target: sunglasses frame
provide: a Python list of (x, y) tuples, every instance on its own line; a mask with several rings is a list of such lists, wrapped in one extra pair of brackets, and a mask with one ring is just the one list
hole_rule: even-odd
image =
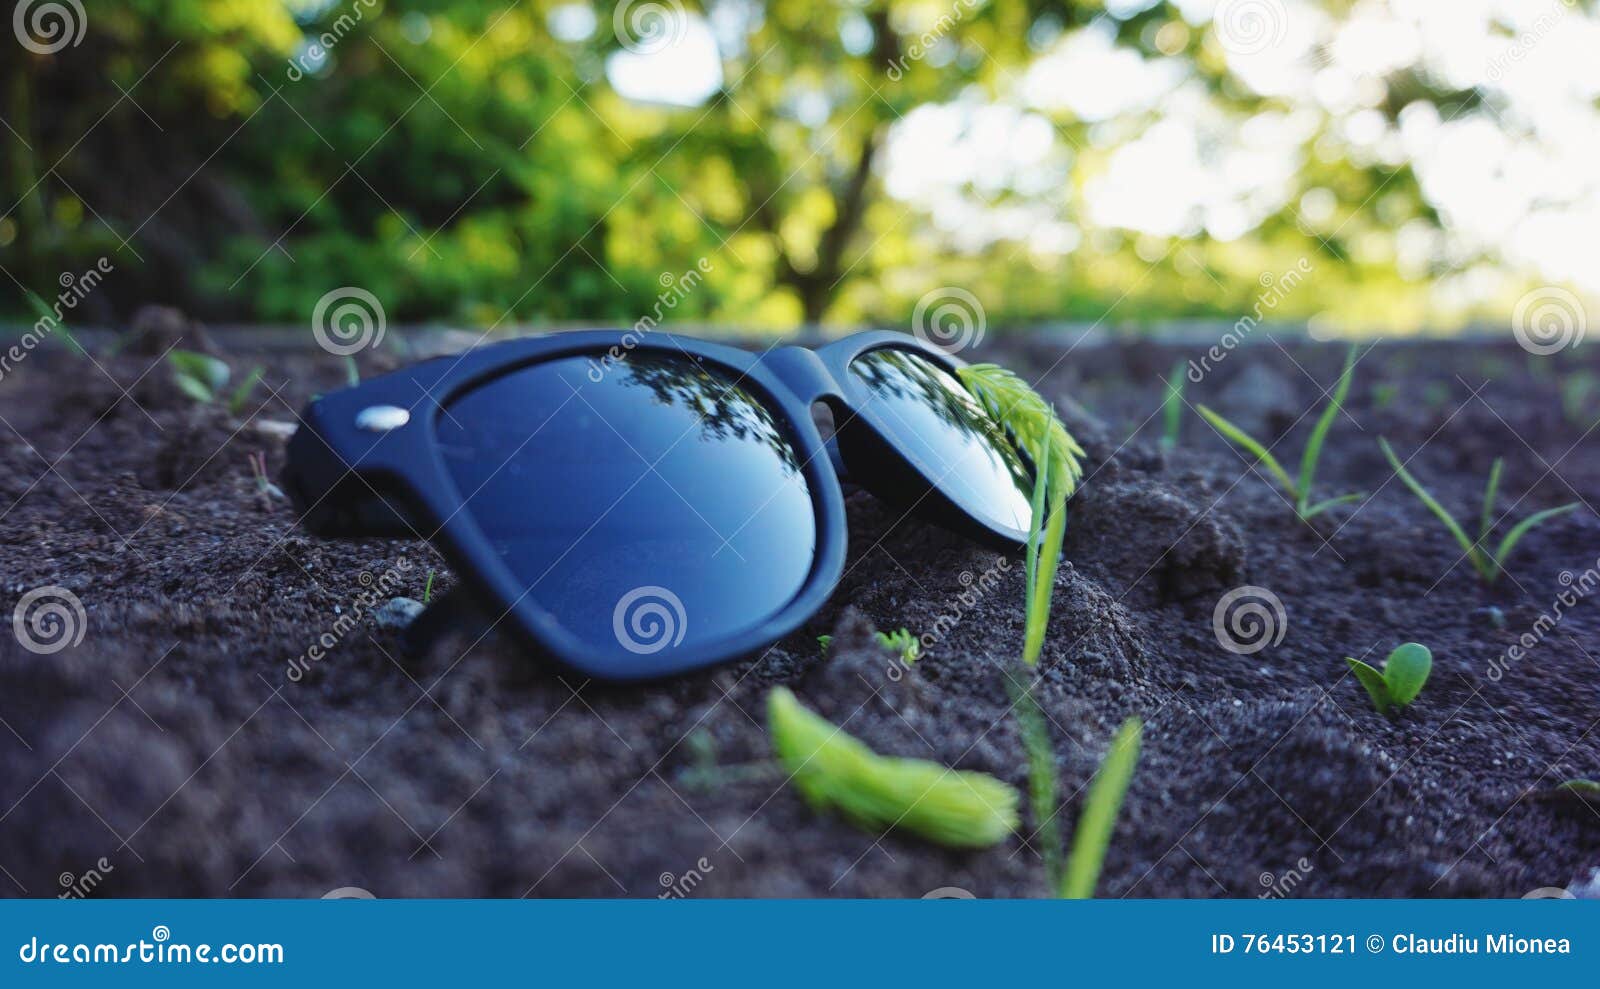
[[(850, 369), (850, 363), (870, 351), (887, 348), (910, 352), (954, 375), (965, 362), (911, 335), (867, 330), (814, 349), (790, 345), (757, 354), (726, 345), (662, 333), (615, 330), (583, 330), (505, 342), (419, 363), (315, 399), (302, 413), (302, 425), (290, 440), (282, 482), (308, 530), (323, 537), (381, 536), (423, 538), (437, 546), (484, 613), (510, 622), (524, 643), (565, 671), (611, 681), (637, 681), (671, 676), (750, 655), (795, 631), (826, 604), (842, 573), (848, 543), (841, 475), (844, 466), (851, 481), (938, 524), (992, 545), (1013, 547), (1026, 543), (1029, 533), (989, 523), (963, 510), (940, 489), (936, 465), (917, 462), (882, 426), (866, 385)], [(606, 654), (577, 639), (535, 601), (495, 552), (455, 485), (439, 447), (435, 423), (454, 399), (493, 379), (553, 359), (590, 355), (602, 375), (637, 352), (677, 355), (731, 375), (769, 410), (800, 458), (815, 513), (817, 538), (812, 567), (799, 591), (777, 613), (741, 632), (689, 650), (640, 655), (619, 648)], [(813, 421), (812, 406), (825, 403), (835, 416), (837, 449), (830, 450)]]

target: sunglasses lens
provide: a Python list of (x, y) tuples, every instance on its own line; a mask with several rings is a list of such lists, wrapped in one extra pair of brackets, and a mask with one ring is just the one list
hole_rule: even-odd
[(801, 589), (811, 569), (817, 536), (813, 495), (801, 471), (801, 457), (774, 416), (733, 374), (682, 357), (637, 352), (610, 364), (583, 356), (551, 360), (506, 374), (458, 398), (439, 416), (436, 428), (441, 451), (467, 511), (531, 599), (588, 648), (612, 656), (623, 650), (641, 657), (641, 668), (756, 627), (779, 611)]
[(851, 362), (851, 373), (867, 388), (868, 398), (860, 414), (889, 439), (897, 450), (958, 508), (989, 526), (1026, 534), (1031, 516), (1032, 474), (1002, 430), (952, 374), (913, 352), (883, 347), (866, 353)]

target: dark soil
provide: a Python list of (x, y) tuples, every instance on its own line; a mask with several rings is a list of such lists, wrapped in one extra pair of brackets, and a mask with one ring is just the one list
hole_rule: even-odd
[[(1040, 855), (1023, 836), (981, 853), (954, 853), (899, 834), (872, 835), (811, 811), (768, 765), (763, 699), (778, 683), (879, 750), (991, 773), (1024, 788), (1025, 766), (1007, 686), (1021, 643), (1022, 563), (853, 495), (850, 568), (830, 605), (809, 627), (750, 660), (664, 684), (618, 690), (549, 675), (504, 640), (446, 643), (416, 658), (362, 606), (376, 575), (398, 574), (393, 593), (419, 598), (437, 557), (422, 543), (318, 540), (297, 529), (287, 504), (257, 490), (246, 457), (258, 449), (281, 470), (283, 439), (258, 429), (344, 381), (343, 365), (319, 352), (252, 354), (236, 335), (212, 334), (239, 376), (260, 362), (272, 387), (246, 421), (181, 399), (149, 357), (35, 352), (0, 383), (0, 550), (9, 607), (43, 584), (68, 588), (87, 609), (82, 643), (46, 656), (0, 640), (0, 891), (46, 897), (93, 885), (90, 896), (315, 896), (354, 886), (380, 896), (916, 896), (954, 886), (984, 897), (1047, 895)], [(1369, 490), (1373, 499), (1302, 524), (1279, 492), (1190, 411), (1174, 453), (1159, 449), (1161, 376), (1215, 343), (1065, 343), (1013, 335), (980, 354), (1042, 381), (1089, 452), (1087, 484), (1076, 498), (1036, 692), (1050, 721), (1069, 836), (1089, 780), (1122, 719), (1145, 719), (1144, 748), (1100, 885), (1103, 896), (1508, 896), (1584, 882), (1600, 864), (1600, 810), (1551, 792), (1562, 779), (1600, 776), (1600, 608), (1583, 599), (1497, 680), (1489, 669), (1600, 556), (1600, 438), (1589, 431), (1600, 409), (1573, 399), (1600, 352), (1531, 359), (1513, 345), (1386, 343), (1361, 359), (1348, 415), (1335, 424), (1317, 481), (1321, 495)], [(1343, 349), (1261, 339), (1226, 358), (1188, 394), (1270, 437), (1292, 471)], [(1513, 518), (1571, 500), (1586, 506), (1529, 534), (1497, 585), (1484, 587), (1435, 519), (1391, 476), (1375, 442), (1385, 435), (1446, 505), (1475, 524), (1483, 481), (1496, 455), (1507, 460), (1501, 506)], [(1395, 720), (1379, 717), (1345, 666), (1346, 655), (1375, 662), (1408, 638), (1433, 647), (1435, 674), (1417, 704)], [(1241, 584), (1269, 588), (1287, 610), (1282, 640), (1248, 656), (1224, 650), (1212, 628), (1218, 599)], [(937, 634), (924, 659), (897, 677), (868, 627)], [(352, 611), (360, 623), (297, 683), (288, 665)], [(836, 635), (826, 658), (815, 636)]]

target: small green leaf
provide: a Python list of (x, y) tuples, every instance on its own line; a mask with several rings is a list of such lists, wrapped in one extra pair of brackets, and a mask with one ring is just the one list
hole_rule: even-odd
[(1378, 442), (1384, 454), (1400, 479), (1412, 492), (1441, 522), (1460, 546), (1474, 567), (1485, 580), (1492, 579), (1492, 563), (1452, 516), (1404, 466), (1386, 439), (1380, 437)]
[(1295, 483), (1274, 456), (1261, 444), (1238, 427), (1205, 405), (1198, 405), (1196, 409), (1214, 428), (1226, 438), (1255, 456), (1277, 479), (1290, 496), (1298, 499), (1299, 495)]
[(1302, 513), (1302, 517), (1308, 519), (1338, 505), (1359, 500), (1367, 496), (1367, 492), (1355, 492), (1348, 494), (1330, 498), (1312, 505)]
[(227, 384), (231, 373), (226, 363), (210, 355), (191, 351), (173, 350), (167, 354), (167, 359), (174, 372), (174, 378), (177, 385), (185, 394), (201, 402), (215, 401)]
[(1571, 511), (1578, 507), (1578, 503), (1570, 503), (1565, 505), (1537, 512), (1516, 525), (1504, 538), (1495, 552), (1493, 559), (1494, 569), (1491, 581), (1503, 568), (1505, 561), (1521, 538), (1530, 530), (1543, 522)]
[(1563, 781), (1557, 789), (1571, 792), (1587, 800), (1593, 800), (1600, 797), (1600, 781), (1580, 778)]
[(215, 395), (201, 380), (181, 375), (174, 377), (174, 383), (179, 390), (192, 399), (201, 403), (208, 403), (214, 400)]
[(257, 366), (250, 371), (246, 378), (230, 396), (227, 402), (227, 407), (230, 414), (237, 415), (243, 408), (257, 384), (261, 381), (264, 373), (262, 367)]
[(1406, 642), (1390, 653), (1386, 661), (1383, 677), (1387, 685), (1388, 696), (1394, 706), (1401, 707), (1409, 704), (1418, 696), (1430, 674), (1432, 661), (1431, 651), (1420, 643)]
[(891, 633), (877, 632), (877, 638), (879, 643), (897, 655), (904, 664), (909, 666), (921, 657), (921, 644), (918, 638), (904, 627)]
[(1311, 434), (1301, 460), (1298, 485), (1297, 510), (1303, 519), (1313, 514), (1307, 509), (1317, 464), (1327, 435), (1341, 408), (1351, 386), (1357, 350), (1353, 344), (1349, 349), (1344, 367), (1328, 406), (1319, 418)]
[(1142, 735), (1142, 723), (1136, 718), (1129, 718), (1120, 727), (1102, 764), (1090, 786), (1074, 837), (1072, 849), (1061, 891), (1062, 898), (1083, 899), (1093, 898), (1113, 830), (1138, 759)]
[(1379, 713), (1387, 714), (1390, 707), (1389, 687), (1382, 673), (1368, 664), (1354, 658), (1347, 657), (1347, 662), (1358, 680), (1368, 693)]

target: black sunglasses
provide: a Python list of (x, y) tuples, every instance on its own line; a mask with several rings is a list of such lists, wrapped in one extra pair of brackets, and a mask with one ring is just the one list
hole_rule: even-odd
[[(628, 681), (670, 675), (750, 654), (795, 630), (824, 604), (841, 575), (847, 544), (842, 483), (856, 485), (900, 508), (989, 543), (1016, 546), (1028, 539), (1032, 469), (956, 377), (961, 361), (909, 335), (864, 332), (814, 350), (789, 345), (760, 354), (667, 334), (588, 331), (508, 342), (420, 363), (311, 402), (289, 446), (284, 484), (310, 531), (329, 536), (416, 536), (432, 540), (460, 576), (462, 591), (494, 625), (506, 620), (541, 655), (585, 676)], [(819, 401), (829, 408), (837, 426), (826, 443), (811, 416)]]

